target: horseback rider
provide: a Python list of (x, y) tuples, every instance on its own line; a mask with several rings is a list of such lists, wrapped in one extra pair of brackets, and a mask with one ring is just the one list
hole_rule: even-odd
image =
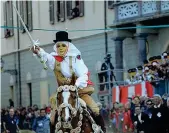
[[(53, 52), (50, 54), (46, 52), (41, 48), (37, 46), (35, 49), (32, 48), (33, 53), (36, 54), (40, 52), (43, 59), (49, 66), (53, 71), (56, 77), (57, 82), (58, 86), (67, 85), (74, 85), (78, 88), (81, 88), (78, 90), (79, 96), (79, 97), (85, 101), (87, 105), (92, 111), (95, 115), (95, 120), (97, 124), (101, 126), (102, 130), (105, 131), (104, 123), (103, 119), (100, 114), (98, 105), (95, 102), (90, 95), (94, 92), (94, 88), (92, 87), (92, 83), (89, 79), (89, 72), (81, 57), (81, 52), (72, 44), (70, 39), (68, 39), (68, 33), (64, 31), (60, 31), (56, 33), (56, 40), (53, 40), (55, 44), (53, 48), (55, 52)], [(54, 119), (56, 107), (55, 104), (56, 99), (54, 94), (50, 99), (54, 111), (51, 115), (51, 123), (55, 124), (54, 123)], [(71, 81), (75, 79), (74, 83)]]

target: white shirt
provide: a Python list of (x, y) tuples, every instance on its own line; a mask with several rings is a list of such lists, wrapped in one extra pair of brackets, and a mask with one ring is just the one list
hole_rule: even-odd
[[(76, 81), (75, 85), (78, 87), (82, 88), (87, 87), (88, 78), (87, 73), (88, 73), (88, 69), (84, 63), (82, 59), (77, 59), (76, 57), (72, 57), (72, 68), (75, 74), (78, 78)], [(53, 71), (55, 67), (55, 61), (57, 60), (53, 57), (54, 56), (46, 52), (41, 48), (40, 53), (41, 51), (41, 55), (44, 61), (47, 62), (48, 65)], [(61, 67), (61, 71), (64, 76), (68, 78), (72, 76), (72, 73), (70, 73), (69, 61), (69, 57), (66, 57), (61, 63), (60, 61)]]

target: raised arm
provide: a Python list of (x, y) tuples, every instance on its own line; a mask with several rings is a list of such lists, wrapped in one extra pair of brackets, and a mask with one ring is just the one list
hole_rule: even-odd
[(31, 49), (36, 56), (38, 56), (37, 53), (39, 53), (41, 57), (42, 57), (44, 62), (47, 62), (48, 66), (53, 70), (54, 70), (55, 62), (55, 58), (50, 54), (46, 52), (41, 48), (36, 46), (34, 50), (33, 48)]

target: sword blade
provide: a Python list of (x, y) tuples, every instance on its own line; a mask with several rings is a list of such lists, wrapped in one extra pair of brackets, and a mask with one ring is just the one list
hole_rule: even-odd
[(29, 37), (30, 41), (31, 41), (33, 46), (35, 45), (34, 39), (33, 39), (28, 30), (24, 22), (17, 9), (13, 3), (12, 4), (13, 6), (22, 24), (25, 30)]

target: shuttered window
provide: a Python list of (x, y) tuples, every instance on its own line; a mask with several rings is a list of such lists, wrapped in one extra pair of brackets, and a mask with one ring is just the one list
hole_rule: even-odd
[(79, 15), (80, 17), (84, 16), (84, 1), (79, 1), (79, 8), (80, 14)]
[(78, 0), (74, 0), (76, 1), (67, 1), (67, 5), (66, 3), (67, 9), (67, 18), (70, 19), (71, 19), (84, 16), (84, 1)]
[(55, 20), (54, 13), (54, 1), (49, 1), (49, 9), (50, 23), (53, 24), (54, 24)]
[(67, 13), (67, 18), (70, 19), (72, 18), (72, 1), (66, 1)]
[[(32, 1), (20, 1), (19, 5), (20, 3), (20, 14), (25, 24), (29, 31), (32, 31), (33, 29), (33, 24), (32, 20), (33, 22), (32, 17)], [(20, 21), (20, 26), (22, 29), (21, 28), (22, 33), (25, 33), (25, 29), (23, 27), (21, 22)]]
[(65, 1), (60, 1), (60, 21), (63, 22), (65, 21)]
[(28, 11), (28, 15), (27, 20), (28, 18), (27, 22), (28, 22), (29, 31), (32, 31), (33, 30), (33, 26), (32, 15), (32, 1), (27, 1)]
[(4, 26), (8, 27), (10, 28), (5, 28), (5, 32), (4, 30), (5, 36), (4, 34), (5, 38), (15, 35), (14, 34), (14, 29), (11, 27), (15, 26), (13, 24), (13, 10), (12, 1), (8, 1), (4, 3), (4, 8), (3, 6), (4, 10)]

